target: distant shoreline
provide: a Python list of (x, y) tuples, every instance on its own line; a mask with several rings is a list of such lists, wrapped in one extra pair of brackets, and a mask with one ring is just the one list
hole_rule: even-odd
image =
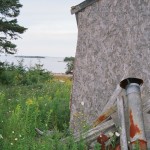
[(43, 68), (43, 69), (47, 69), (45, 70), (56, 73), (65, 73), (66, 71), (66, 65), (67, 63), (63, 61), (65, 59), (62, 57), (57, 57), (45, 56), (41, 56), (35, 55), (37, 56), (29, 55), (2, 55), (0, 56), (1, 62), (6, 62), (10, 64), (13, 63), (13, 64), (18, 66), (20, 61), (21, 62), (22, 62), (24, 66), (26, 66), (28, 68), (35, 66), (37, 64), (41, 64)]
[(46, 58), (43, 56), (16, 56), (14, 57), (26, 58)]

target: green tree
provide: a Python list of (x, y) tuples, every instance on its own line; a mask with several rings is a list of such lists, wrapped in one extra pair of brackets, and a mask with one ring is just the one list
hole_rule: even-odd
[(64, 59), (64, 62), (67, 62), (67, 69), (65, 73), (68, 74), (72, 74), (73, 73), (74, 65), (75, 57), (71, 57), (73, 56), (69, 57), (65, 57)]
[(2, 53), (6, 52), (5, 53), (13, 54), (17, 51), (16, 46), (13, 42), (12, 44), (12, 40), (15, 40), (21, 37), (18, 35), (21, 34), (27, 29), (19, 25), (16, 18), (17, 18), (20, 13), (20, 9), (22, 6), (19, 1), (20, 0), (0, 0), (0, 52)]
[(73, 56), (69, 57), (65, 57), (64, 60), (66, 62), (70, 61), (74, 61), (75, 59), (75, 57), (71, 57)]

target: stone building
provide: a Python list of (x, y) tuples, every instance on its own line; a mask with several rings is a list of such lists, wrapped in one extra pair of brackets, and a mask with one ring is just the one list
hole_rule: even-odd
[[(70, 124), (71, 128), (75, 131), (87, 125), (92, 123), (100, 114), (107, 103), (113, 92), (122, 79), (130, 77), (135, 77), (143, 79), (144, 83), (142, 87), (142, 96), (143, 104), (150, 99), (150, 0), (87, 0), (76, 6), (72, 7), (71, 11), (76, 17), (78, 29), (78, 37), (75, 61), (74, 76), (74, 80), (72, 92), (71, 107), (71, 117)], [(150, 138), (150, 114), (144, 112), (144, 120), (146, 133)]]

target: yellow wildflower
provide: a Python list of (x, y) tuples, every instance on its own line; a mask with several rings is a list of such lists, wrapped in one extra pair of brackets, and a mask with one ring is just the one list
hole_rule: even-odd
[(33, 105), (33, 100), (31, 99), (27, 99), (26, 104), (27, 105)]

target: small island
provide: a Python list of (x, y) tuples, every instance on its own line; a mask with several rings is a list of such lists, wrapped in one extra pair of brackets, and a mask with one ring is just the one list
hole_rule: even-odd
[(14, 57), (26, 58), (46, 58), (43, 56), (16, 56)]

